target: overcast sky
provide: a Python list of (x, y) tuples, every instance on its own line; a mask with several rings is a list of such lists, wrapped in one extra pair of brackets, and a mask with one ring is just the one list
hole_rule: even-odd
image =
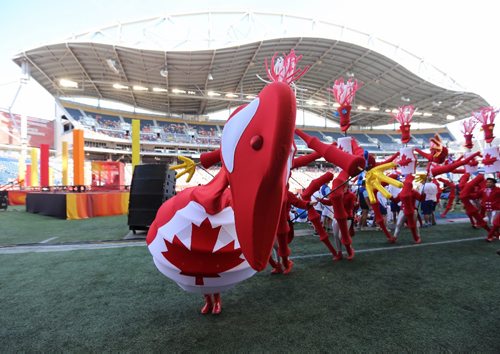
[[(11, 105), (18, 87), (20, 70), (11, 60), (14, 54), (47, 42), (54, 42), (90, 30), (121, 22), (176, 13), (211, 10), (242, 10), (284, 13), (322, 19), (371, 34), (400, 46), (421, 57), (442, 70), (467, 89), (480, 95), (495, 107), (500, 107), (500, 91), (497, 86), (500, 79), (500, 63), (498, 49), (500, 2), (488, 0), (479, 0), (466, 2), (446, 0), (392, 1), (388, 0), (344, 1), (331, 0), (327, 1), (310, 0), (306, 1), (232, 1), (230, 7), (227, 0), (196, 1), (192, 0), (173, 1), (159, 0), (106, 0), (64, 1), (52, 0), (38, 1), (19, 0), (15, 1), (3, 1), (0, 5), (0, 90), (0, 107), (7, 108)], [(49, 118), (54, 114), (54, 104), (47, 92), (35, 83), (31, 83), (20, 91), (13, 112)]]

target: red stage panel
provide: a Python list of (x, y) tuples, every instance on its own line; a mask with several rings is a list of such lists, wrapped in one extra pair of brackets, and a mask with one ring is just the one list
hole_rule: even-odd
[(9, 206), (10, 205), (25, 205), (26, 201), (26, 196), (27, 192), (23, 191), (8, 191)]
[(128, 208), (129, 192), (106, 192), (102, 193), (71, 193), (66, 195), (67, 207), (66, 205), (67, 215), (67, 219), (84, 219), (94, 217), (103, 216), (120, 215), (127, 214)]

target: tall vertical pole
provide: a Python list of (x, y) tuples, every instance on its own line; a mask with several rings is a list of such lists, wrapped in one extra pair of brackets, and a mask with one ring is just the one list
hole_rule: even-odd
[(74, 178), (73, 185), (84, 185), (84, 134), (83, 130), (77, 129), (73, 129), (73, 158), (74, 168), (73, 172)]
[(140, 164), (140, 121), (137, 119), (133, 119), (132, 122), (132, 166), (134, 169), (136, 165)]
[(38, 149), (36, 148), (32, 148), (31, 151), (31, 182), (31, 186), (35, 187), (39, 186), (38, 173)]
[(65, 186), (69, 185), (68, 166), (68, 142), (63, 140), (62, 145), (62, 184)]
[(19, 161), (18, 166), (18, 180), (21, 187), (27, 185), (26, 181), (26, 177), (27, 173), (26, 172), (27, 142), (27, 118), (25, 115), (21, 115), (21, 130), (20, 128), (21, 136), (21, 152)]
[(40, 183), (41, 187), (48, 187), (49, 185), (49, 145), (47, 144), (41, 144), (40, 147)]

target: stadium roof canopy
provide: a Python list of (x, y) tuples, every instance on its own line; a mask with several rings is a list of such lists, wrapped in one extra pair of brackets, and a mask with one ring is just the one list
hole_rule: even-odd
[[(488, 104), (483, 98), (462, 88), (449, 76), (420, 58), (399, 47), (368, 34), (320, 20), (280, 14), (241, 12), (201, 12), (160, 17), (116, 25), (77, 35), (58, 43), (44, 45), (19, 53), (13, 60), (20, 66), (28, 62), (33, 78), (56, 97), (87, 97), (113, 100), (137, 107), (169, 114), (203, 115), (241, 104), (257, 94), (266, 84), (256, 77), (266, 78), (264, 59), (270, 60), (274, 53), (287, 53), (292, 49), (304, 57), (298, 66), (312, 65), (309, 72), (298, 81), (297, 103), (308, 110), (335, 121), (333, 99), (326, 89), (332, 86), (335, 79), (352, 77), (364, 83), (356, 96), (351, 119), (355, 125), (386, 125), (391, 117), (388, 112), (402, 105), (413, 104), (419, 113), (413, 119), (418, 122), (443, 124), (454, 118), (458, 119), (470, 116), (471, 112)], [(77, 88), (63, 87), (61, 79), (70, 80)]]

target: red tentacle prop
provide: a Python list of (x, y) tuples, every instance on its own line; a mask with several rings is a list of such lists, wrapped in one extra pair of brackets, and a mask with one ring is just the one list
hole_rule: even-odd
[(350, 112), (352, 107), (351, 105), (357, 90), (361, 88), (363, 84), (354, 79), (350, 79), (344, 83), (344, 79), (340, 78), (334, 82), (332, 88), (326, 89), (331, 92), (336, 101), (340, 106), (337, 110), (340, 118), (340, 127), (342, 132), (346, 132), (350, 125)]
[(284, 52), (282, 57), (278, 57), (276, 52), (271, 59), (270, 68), (266, 57), (265, 62), (265, 67), (268, 79), (272, 82), (284, 82), (290, 85), (301, 78), (309, 70), (310, 66), (307, 66), (302, 69), (297, 68), (298, 64), (302, 58), (302, 55), (297, 56), (292, 48), (290, 52), (287, 56)]
[(478, 122), (478, 121), (473, 118), (472, 118), (468, 120), (464, 120), (462, 124), (463, 128), (462, 132), (465, 139), (465, 143), (464, 146), (469, 149), (472, 149), (473, 145), (472, 139), (473, 137), (473, 131), (476, 126)]
[(400, 129), (402, 136), (401, 141), (405, 144), (409, 142), (411, 138), (410, 133), (410, 129), (411, 123), (415, 109), (411, 104), (407, 106), (403, 106), (398, 108), (398, 112), (395, 114), (391, 113), (392, 117), (391, 121), (394, 120), (398, 121), (400, 125)]
[(493, 136), (494, 122), (496, 115), (499, 111), (498, 108), (496, 111), (493, 107), (490, 106), (482, 108), (477, 112), (473, 112), (473, 116), (482, 126), (484, 133), (485, 140), (487, 143), (491, 143), (495, 137)]

